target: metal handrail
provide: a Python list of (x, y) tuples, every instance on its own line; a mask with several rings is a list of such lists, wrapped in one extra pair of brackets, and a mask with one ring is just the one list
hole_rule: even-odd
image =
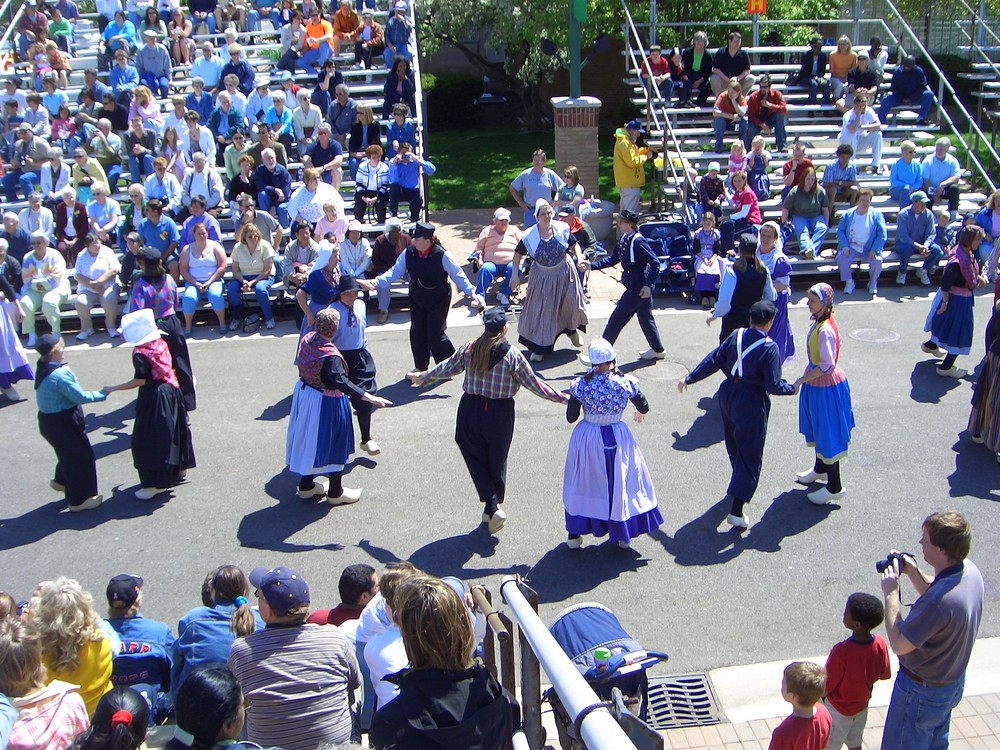
[[(974, 41), (970, 33), (961, 27), (963, 22), (955, 19), (954, 23), (959, 32), (968, 39), (970, 43), (970, 53), (977, 53), (982, 57), (983, 63), (989, 65), (996, 77), (1000, 80), (1000, 70), (994, 61), (989, 58), (989, 57), (979, 44)], [(991, 35), (994, 32), (990, 31)]]
[[(414, 100), (416, 111), (412, 113), (416, 121), (417, 134), (422, 158), (426, 158), (428, 153), (427, 130), (427, 124), (423, 116), (423, 94), (420, 69), (420, 36), (418, 32), (416, 13), (415, 9), (416, 1), (407, 4), (407, 11), (412, 29), (414, 48), (414, 53), (411, 63), (414, 79)], [(423, 217), (426, 221), (429, 216), (429, 181), (426, 174), (422, 174), (420, 183), (423, 205)], [(411, 221), (419, 221), (421, 217), (410, 217)]]
[(900, 36), (907, 35), (927, 63), (936, 73), (939, 79), (938, 94), (939, 110), (943, 119), (959, 139), (966, 151), (967, 163), (974, 165), (980, 176), (989, 187), (991, 193), (997, 189), (989, 170), (981, 162), (976, 149), (970, 147), (969, 141), (963, 135), (948, 110), (944, 105), (944, 92), (948, 91), (959, 114), (967, 120), (970, 132), (975, 134), (977, 143), (982, 143), (989, 153), (991, 164), (1000, 167), (1000, 156), (963, 103), (952, 85), (894, 3), (890, 0), (882, 0), (891, 15), (895, 15), (902, 29)]
[[(16, 63), (17, 55), (16, 41), (13, 39), (16, 34), (17, 26), (27, 4), (26, 2), (21, 4), (11, 16), (10, 20), (0, 36), (0, 50), (10, 42), (10, 47), (13, 54), (13, 58)], [(0, 19), (3, 19), (6, 14), (10, 14), (10, 9), (16, 0), (5, 0), (0, 7)]]
[[(667, 141), (668, 135), (675, 153), (681, 154), (681, 147), (668, 116), (664, 118), (664, 123), (661, 127), (657, 113), (657, 108), (665, 108), (666, 103), (655, 85), (643, 85), (646, 100), (647, 120), (647, 131), (650, 117), (658, 130), (662, 130), (664, 137), (662, 152), (664, 170), (668, 169), (675, 185), (681, 188), (683, 181), (692, 192), (695, 186), (682, 162), (683, 177), (678, 175), (672, 159), (667, 152)], [(645, 53), (641, 54), (641, 63), (636, 59), (633, 41), (642, 53), (642, 41), (625, 0), (621, 1), (626, 16), (626, 45), (627, 57), (631, 65), (628, 69), (640, 70), (645, 67), (648, 81), (652, 82), (652, 74)], [(692, 216), (688, 215), (688, 202), (683, 200), (683, 209), (686, 219), (693, 220)], [(682, 196), (686, 190), (680, 189)]]
[(519, 588), (519, 578), (507, 575), (501, 583), (500, 592), (503, 599), (511, 609), (527, 642), (551, 681), (554, 688), (572, 720), (579, 723), (581, 736), (586, 746), (592, 750), (637, 750), (635, 746), (547, 629)]
[[(971, 18), (961, 19), (955, 19), (956, 26), (960, 26), (964, 23), (970, 24), (974, 21), (979, 25), (980, 29), (984, 31), (997, 41), (1000, 42), (1000, 37), (992, 29), (986, 19), (979, 14), (978, 10), (973, 8), (964, 0), (957, 0), (971, 14)], [(979, 45), (971, 39), (969, 34), (970, 40), (974, 46), (978, 47)]]

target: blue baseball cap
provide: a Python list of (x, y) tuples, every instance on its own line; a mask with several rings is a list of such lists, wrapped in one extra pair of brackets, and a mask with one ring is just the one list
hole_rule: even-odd
[(639, 132), (644, 134), (646, 132), (645, 129), (640, 121), (636, 119), (633, 119), (628, 122), (625, 127), (629, 130), (635, 130)]
[(256, 588), (272, 610), (279, 615), (284, 615), (290, 610), (303, 604), (309, 604), (311, 600), (308, 585), (298, 572), (285, 567), (266, 568), (260, 567), (254, 569), (249, 575), (250, 583)]

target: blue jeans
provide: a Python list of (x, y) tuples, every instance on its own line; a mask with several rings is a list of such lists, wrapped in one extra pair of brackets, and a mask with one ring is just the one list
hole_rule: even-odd
[(889, 193), (890, 197), (895, 201), (896, 201), (900, 208), (905, 208), (911, 204), (911, 196), (912, 192), (909, 187), (904, 185), (904, 186), (890, 188)]
[(145, 178), (153, 173), (153, 161), (154, 159), (152, 154), (146, 153), (140, 157), (134, 155), (129, 157), (129, 164), (130, 176), (133, 182), (142, 182)]
[[(763, 123), (772, 128), (775, 141), (775, 146), (778, 151), (784, 151), (787, 142), (785, 126), (787, 117), (783, 114), (773, 114), (765, 117), (760, 117)], [(751, 151), (751, 143), (754, 137), (762, 132), (761, 128), (748, 121), (747, 131), (744, 141), (747, 152)]]
[(903, 673), (898, 672), (885, 720), (881, 750), (944, 750), (948, 749), (951, 712), (961, 701), (964, 689), (965, 678), (945, 686), (926, 686), (911, 679)]
[[(253, 292), (266, 322), (273, 320), (273, 315), (269, 295), (269, 290), (274, 281), (273, 275), (258, 282), (253, 288)], [(227, 297), (230, 309), (234, 316), (241, 314), (242, 296), (241, 284), (238, 280), (234, 279), (227, 284)], [(247, 275), (243, 278), (250, 283), (258, 277), (254, 275)]]
[(933, 92), (929, 89), (925, 89), (918, 97), (911, 97), (905, 100), (903, 98), (891, 93), (884, 98), (878, 113), (880, 120), (884, 123), (887, 117), (893, 108), (906, 106), (913, 107), (919, 102), (918, 120), (924, 120), (928, 118), (930, 111), (935, 99)]
[(333, 50), (331, 45), (327, 42), (323, 42), (315, 49), (310, 49), (304, 52), (298, 60), (298, 64), (304, 71), (316, 73), (322, 67), (326, 60), (333, 55)]
[(533, 205), (528, 210), (523, 211), (523, 226), (525, 231), (531, 227), (536, 225), (537, 221)]
[(800, 249), (802, 253), (812, 250), (818, 254), (828, 230), (828, 227), (821, 216), (812, 218), (806, 218), (792, 215), (791, 220), (794, 227), (795, 234), (798, 238)]
[[(182, 310), (185, 314), (193, 315), (202, 293), (192, 284), (186, 284), (184, 288), (182, 300)], [(224, 305), (223, 294), (223, 283), (221, 279), (213, 282), (209, 285), (206, 295), (213, 310), (222, 310)], [(236, 288), (239, 289), (238, 283)]]
[(40, 174), (36, 171), (18, 169), (4, 174), (2, 182), (7, 202), (17, 202), (16, 186), (20, 185), (26, 199), (34, 190), (36, 185), (40, 184)]
[(477, 294), (484, 298), (495, 277), (498, 275), (502, 277), (503, 281), (500, 293), (510, 298), (511, 293), (510, 282), (510, 276), (512, 269), (512, 263), (498, 264), (491, 262), (482, 263), (477, 282)]
[(190, 20), (192, 21), (193, 27), (195, 29), (204, 22), (208, 27), (209, 33), (214, 35), (217, 30), (217, 26), (214, 13), (210, 12), (203, 18), (195, 18), (192, 13)]
[(288, 229), (290, 222), (290, 218), (287, 206), (287, 195), (284, 203), (278, 203), (276, 199), (271, 197), (268, 193), (262, 191), (258, 193), (257, 200), (258, 207), (268, 213), (273, 205), (276, 209), (277, 218), (283, 229)]
[(261, 21), (267, 19), (271, 21), (275, 30), (280, 29), (283, 24), (280, 12), (277, 8), (272, 8), (270, 12), (265, 14), (256, 8), (249, 8), (247, 14), (247, 19), (248, 31), (257, 32), (261, 31)]
[(723, 139), (730, 126), (734, 125), (736, 130), (737, 136), (740, 140), (745, 142), (747, 138), (748, 119), (744, 118), (735, 123), (723, 117), (715, 117), (713, 120), (713, 128), (715, 135), (715, 144), (714, 148), (715, 152), (720, 153), (723, 151)]
[(165, 76), (158, 78), (151, 73), (145, 72), (139, 74), (140, 83), (148, 87), (160, 98), (168, 98), (170, 95), (169, 82), (169, 78)]
[(817, 103), (818, 96), (821, 90), (823, 95), (823, 103), (829, 102), (831, 89), (830, 84), (826, 79), (810, 78), (805, 86), (809, 92), (807, 103), (812, 105)]
[[(914, 253), (914, 246), (911, 244), (902, 244), (897, 241), (894, 250), (898, 258), (900, 263), (898, 272), (902, 273), (907, 271), (910, 259)], [(929, 244), (929, 252), (924, 261), (922, 268), (930, 272), (934, 270), (945, 253), (939, 244), (934, 243)]]

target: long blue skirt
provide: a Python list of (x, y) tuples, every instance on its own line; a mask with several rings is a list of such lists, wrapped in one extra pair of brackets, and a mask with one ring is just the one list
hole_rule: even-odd
[(343, 471), (352, 454), (354, 446), (354, 432), (349, 398), (345, 395), (331, 396), (312, 388), (300, 380), (295, 385), (286, 441), (286, 462), (292, 472), (304, 477)]
[(974, 297), (969, 296), (950, 294), (947, 308), (941, 315), (936, 314), (942, 301), (942, 293), (939, 289), (933, 300), (924, 331), (930, 333), (930, 339), (949, 354), (956, 355), (969, 355), (974, 333)]
[(852, 406), (849, 382), (845, 380), (836, 385), (818, 386), (806, 383), (801, 386), (799, 405), (799, 430), (804, 437), (807, 445), (814, 448), (817, 455), (825, 463), (835, 463), (846, 456), (855, 422)]

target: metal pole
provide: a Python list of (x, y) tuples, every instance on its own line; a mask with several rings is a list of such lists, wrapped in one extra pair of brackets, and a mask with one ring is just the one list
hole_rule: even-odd
[(573, 9), (573, 1), (569, 0), (569, 53), (570, 57), (569, 68), (569, 96), (575, 98), (581, 97), (581, 64), (580, 55), (581, 33), (581, 23), (576, 19)]
[(759, 24), (760, 14), (755, 12), (752, 16), (753, 27), (753, 43), (755, 47), (760, 45)]
[(657, 0), (651, 0), (650, 11), (650, 21), (649, 42), (650, 46), (656, 44), (657, 32)]
[(855, 12), (853, 38), (855, 43), (859, 43), (861, 39), (861, 27), (862, 5), (862, 0), (855, 0)]
[[(594, 691), (574, 666), (534, 611), (519, 589), (517, 578), (508, 575), (501, 583), (501, 594), (504, 600), (511, 608), (529, 644), (554, 686), (568, 713), (574, 721), (586, 709), (600, 702)], [(635, 746), (605, 707), (586, 713), (581, 723), (581, 735), (586, 746), (595, 750), (636, 750)]]
[[(531, 750), (543, 750), (544, 744), (541, 713), (541, 688), (540, 665), (524, 633), (519, 629), (521, 704), (523, 715), (523, 725)], [(522, 590), (533, 610), (537, 612), (537, 594), (525, 585)]]
[(986, 0), (981, 0), (980, 5), (979, 16), (982, 21), (979, 25), (978, 30), (978, 36), (977, 45), (981, 47), (985, 44), (985, 22), (987, 10), (986, 4)]

